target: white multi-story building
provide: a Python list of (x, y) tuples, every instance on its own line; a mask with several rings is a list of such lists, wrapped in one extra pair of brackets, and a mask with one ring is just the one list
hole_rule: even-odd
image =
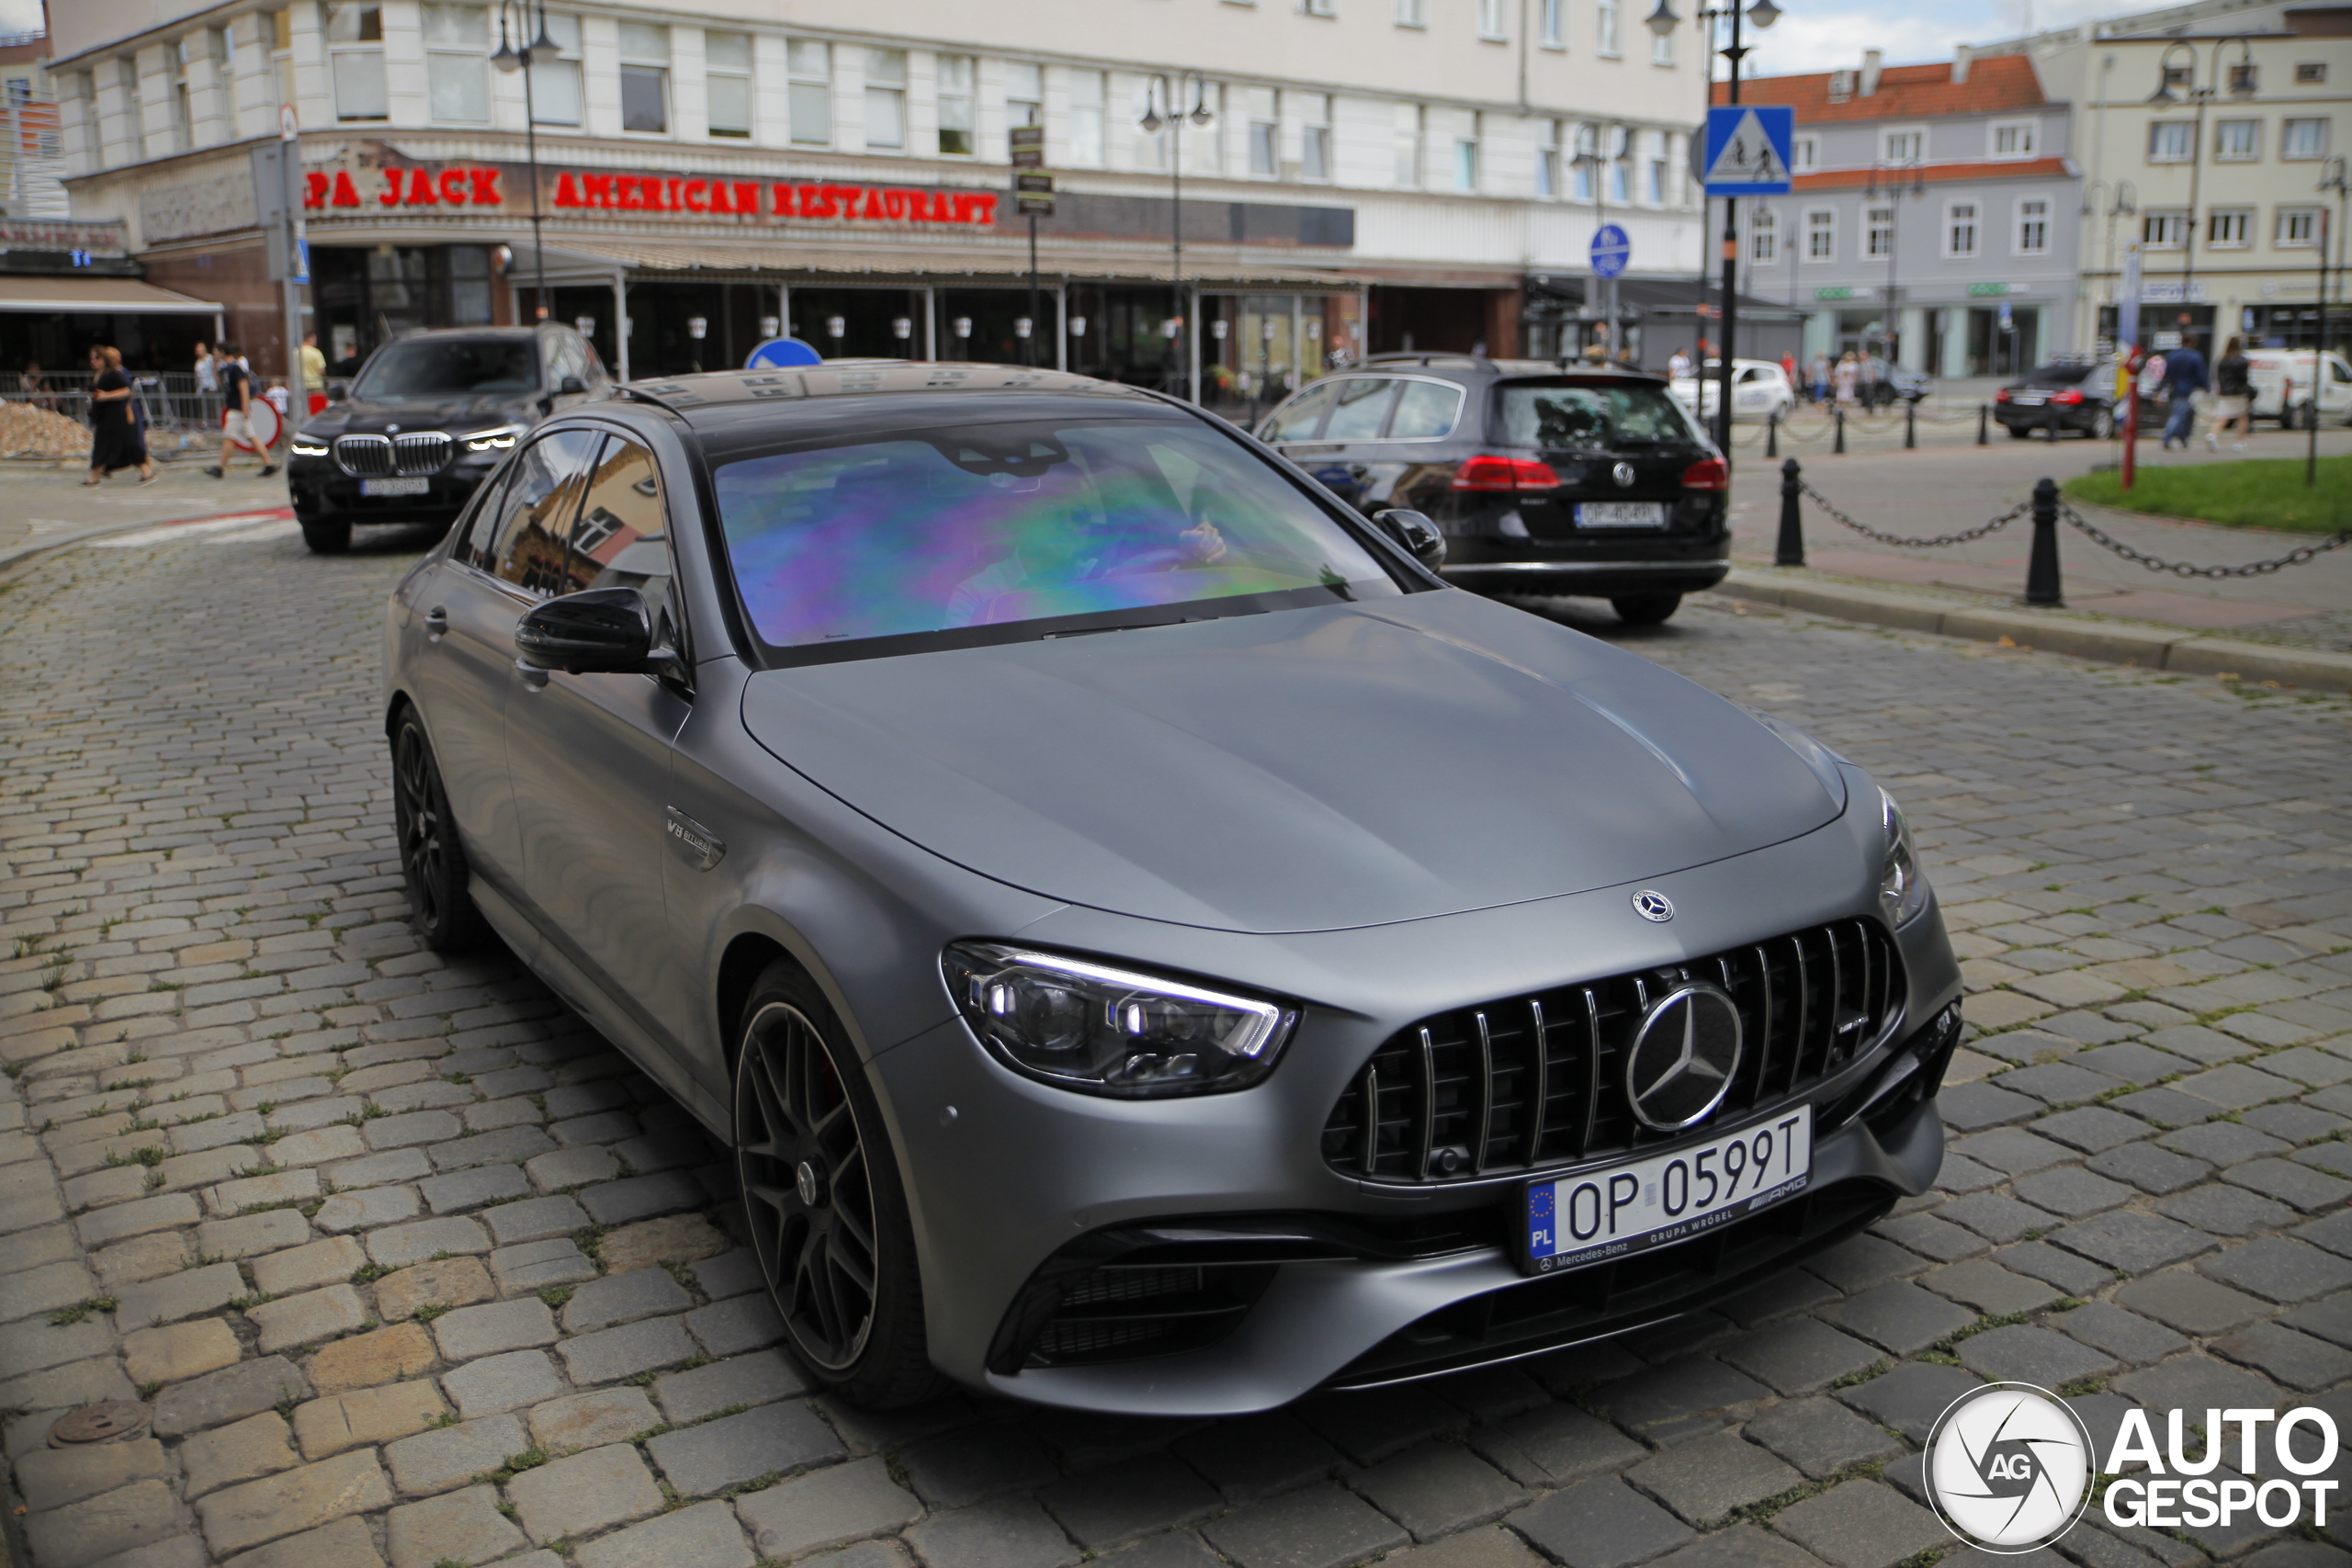
[[(345, 360), (402, 327), (528, 319), (543, 265), (554, 317), (586, 323), (605, 358), (639, 375), (737, 363), (776, 317), (824, 351), (1021, 360), (1028, 306), (1029, 232), (1010, 195), (1009, 129), (1041, 124), (1059, 208), (1038, 225), (1040, 359), (1230, 397), (1268, 395), (1332, 356), (1405, 347), (1555, 353), (1576, 325), (1528, 312), (1527, 276), (1580, 276), (1601, 213), (1631, 232), (1634, 276), (1692, 277), (1704, 220), (1686, 143), (1706, 94), (1696, 24), (1660, 39), (1628, 0), (1030, 0), (998, 7), (901, 0), (777, 6), (745, 0), (662, 0), (545, 13), (554, 59), (510, 73), (496, 55), (540, 28), (537, 11), (437, 0), (85, 0), (55, 14), (57, 77), (76, 216), (123, 220), (150, 282), (226, 303), (257, 365), (274, 353), (281, 310), (258, 234), (247, 144), (277, 136), (283, 105), (298, 118), (313, 277), (306, 307), (332, 359)], [(535, 128), (545, 256), (532, 251), (526, 78)], [(1171, 248), (1180, 172), (1183, 240), (1181, 277)]]

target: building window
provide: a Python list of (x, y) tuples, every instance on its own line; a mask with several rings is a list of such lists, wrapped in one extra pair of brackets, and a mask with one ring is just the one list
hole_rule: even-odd
[(1300, 10), (1306, 15), (1329, 17), (1336, 17), (1336, 0), (1299, 0)]
[(2309, 160), (2321, 158), (2327, 152), (2329, 120), (2322, 118), (2288, 118), (2283, 122), (2280, 157), (2289, 160)]
[(1277, 175), (1279, 164), (1279, 105), (1275, 89), (1254, 87), (1244, 89), (1250, 174), (1262, 178)]
[(1978, 207), (1974, 202), (1954, 202), (1947, 205), (1947, 232), (1946, 255), (1953, 257), (1975, 256), (1978, 250)]
[(2147, 162), (2156, 164), (2188, 162), (2193, 157), (2195, 128), (2192, 121), (2155, 121), (2149, 125)]
[(1008, 127), (1040, 126), (1045, 123), (1043, 77), (1042, 67), (1034, 62), (1009, 62), (1005, 63), (1006, 117)]
[(907, 52), (901, 49), (870, 48), (866, 51), (865, 107), (865, 144), (868, 150), (902, 152), (907, 146), (906, 85), (907, 82)]
[(1427, 0), (1396, 0), (1395, 17), (1396, 26), (1425, 28), (1427, 23)]
[(218, 85), (220, 111), (225, 138), (233, 140), (240, 134), (241, 114), (237, 82), (238, 71), (235, 51), (235, 23), (212, 29), (210, 50), (212, 58), (219, 62)]
[(1894, 208), (1890, 205), (1866, 207), (1863, 213), (1865, 227), (1865, 254), (1870, 257), (1883, 257), (1892, 254), (1894, 241)]
[(1676, 63), (1675, 41), (1676, 34), (1670, 30), (1664, 34), (1652, 34), (1650, 58), (1654, 65), (1671, 67)]
[(1422, 156), (1425, 111), (1420, 105), (1400, 104), (1395, 107), (1394, 153), (1394, 177), (1396, 186), (1408, 188), (1419, 187), (1422, 180)]
[(831, 53), (828, 42), (795, 39), (786, 42), (789, 130), (791, 141), (802, 145), (830, 145), (831, 138)]
[(1610, 200), (1622, 205), (1630, 203), (1630, 152), (1632, 149), (1632, 131), (1623, 130), (1616, 134), (1622, 138), (1611, 148), (1611, 155), (1607, 163), (1607, 186)]
[(487, 7), (428, 3), (421, 7), (422, 30), (426, 54), (429, 114), (434, 121), (482, 124), (490, 120), (489, 64), (490, 24)]
[(2327, 64), (2322, 62), (2306, 62), (2296, 64), (2294, 79), (2298, 85), (2324, 85), (2327, 79)]
[(971, 155), (977, 152), (975, 127), (975, 93), (976, 63), (970, 56), (941, 55), (936, 58), (938, 129), (937, 137), (938, 152), (944, 156)]
[(2031, 158), (2035, 153), (2037, 140), (2037, 124), (2030, 120), (1994, 124), (1991, 128), (1990, 156), (1996, 160), (2020, 160)]
[(1621, 56), (1620, 39), (1622, 13), (1620, 0), (1599, 0), (1596, 6), (1597, 45), (1600, 54), (1612, 58)]
[(379, 5), (331, 4), (326, 8), (326, 35), (337, 118), (346, 120), (380, 120), (388, 118), (388, 100), (382, 45), (381, 12)]
[(1104, 77), (1102, 72), (1081, 70), (1070, 73), (1070, 158), (1075, 165), (1099, 168), (1104, 162)]
[[(187, 74), (188, 63), (207, 41), (205, 34), (190, 34), (176, 41), (171, 48), (172, 86), (170, 137), (173, 152), (186, 152), (193, 147), (193, 126)], [(8, 96), (13, 106), (23, 102), (28, 94), (29, 82), (20, 79), (11, 85)]]
[(2321, 217), (2319, 209), (2309, 208), (2282, 208), (2277, 212), (2274, 244), (2280, 248), (2311, 248), (2317, 243)]
[(1806, 243), (1804, 260), (1815, 263), (1834, 261), (1836, 250), (1836, 212), (1832, 209), (1812, 209), (1806, 213)]
[(2188, 229), (2188, 215), (2184, 210), (2149, 212), (2143, 216), (2143, 247), (2151, 250), (2178, 250), (2184, 247)]
[(1462, 120), (1453, 142), (1453, 188), (1459, 192), (1473, 193), (1479, 189), (1480, 167), (1480, 116), (1473, 110)]
[(1922, 130), (1884, 130), (1882, 137), (1882, 161), (1887, 164), (1905, 167), (1919, 164), (1923, 160), (1926, 135)]
[(1778, 240), (1776, 213), (1770, 209), (1758, 208), (1751, 214), (1749, 256), (1751, 263), (1761, 264), (1773, 262), (1776, 258)]
[(2217, 162), (2256, 161), (2260, 156), (2261, 122), (2253, 118), (2220, 121), (2215, 130), (2214, 155)]
[(706, 58), (707, 133), (715, 138), (749, 139), (752, 131), (752, 41), (749, 34), (708, 29), (704, 33)]
[(1477, 0), (1477, 35), (1483, 39), (1493, 41), (1507, 41), (1506, 0)]
[(1576, 131), (1574, 164), (1574, 188), (1576, 200), (1590, 202), (1594, 199), (1596, 186), (1595, 174), (1599, 145), (1599, 129), (1590, 125), (1580, 125)]
[[(1196, 103), (1207, 109), (1213, 118), (1211, 125), (1194, 130), (1186, 142), (1187, 163), (1205, 172), (1221, 170), (1224, 166), (1223, 143), (1225, 89), (1221, 84), (1205, 84), (1196, 87)], [(1327, 132), (1327, 165), (1329, 159)]]
[(1802, 134), (1792, 139), (1791, 172), (1801, 173), (1814, 171), (1818, 165), (1818, 137)]
[(1535, 171), (1536, 194), (1540, 198), (1555, 199), (1561, 196), (1560, 166), (1562, 154), (1560, 120), (1539, 120), (1539, 141)]
[(1665, 132), (1645, 132), (1649, 155), (1645, 162), (1645, 198), (1650, 205), (1664, 206), (1668, 201), (1668, 163)]
[(290, 10), (282, 9), (270, 14), (268, 17), (272, 69), (277, 93), (277, 102), (283, 106), (296, 101), (292, 51), (292, 21)]
[(582, 53), (580, 20), (575, 15), (548, 15), (545, 19), (548, 37), (560, 49), (559, 56), (543, 63), (533, 63), (527, 67), (533, 114), (537, 123), (577, 128), (582, 121)]
[(2046, 198), (2028, 198), (2018, 202), (2016, 250), (2019, 255), (2044, 254), (2048, 248), (2050, 203)]
[(2259, 67), (2252, 61), (2241, 61), (2231, 64), (2228, 71), (2228, 91), (2233, 95), (2251, 95), (2259, 90)]
[(1300, 121), (1300, 175), (1309, 180), (1329, 180), (1333, 176), (1329, 95), (1316, 93), (1291, 94), (1295, 116)]
[(1557, 49), (1565, 48), (1565, 12), (1566, 0), (1538, 0), (1538, 28), (1540, 40), (1544, 47)]
[(2214, 209), (2209, 216), (2208, 245), (2215, 249), (2240, 249), (2249, 247), (2251, 241), (2253, 210), (2245, 209)]
[(619, 39), (622, 128), (627, 132), (666, 134), (670, 43), (667, 25), (624, 22), (619, 24)]

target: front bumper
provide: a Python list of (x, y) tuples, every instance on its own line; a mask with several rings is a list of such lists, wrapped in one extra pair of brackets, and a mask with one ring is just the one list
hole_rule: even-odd
[(370, 496), (361, 493), (362, 479), (347, 474), (331, 458), (295, 458), (287, 468), (289, 495), (298, 517), (306, 522), (332, 522), (400, 524), (453, 520), (496, 467), (496, 461), (458, 461), (425, 478), (427, 488), (424, 494), (404, 496)]

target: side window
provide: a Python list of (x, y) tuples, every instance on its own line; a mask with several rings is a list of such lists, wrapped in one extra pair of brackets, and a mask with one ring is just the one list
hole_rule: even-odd
[(569, 537), (581, 491), (602, 436), (594, 431), (567, 430), (543, 436), (516, 455), (510, 464), (488, 559), (479, 563), (501, 579), (540, 597), (573, 592), (569, 567)]
[(1459, 388), (1433, 381), (1407, 380), (1390, 424), (1389, 439), (1427, 439), (1442, 437), (1453, 433), (1464, 395)]
[(637, 587), (646, 596), (656, 640), (684, 651), (685, 645), (673, 592), (665, 513), (655, 459), (647, 449), (622, 437), (609, 437), (589, 481), (578, 522), (571, 531), (571, 573), (574, 588)]
[(1261, 428), (1261, 438), (1269, 442), (1310, 439), (1319, 428), (1323, 416), (1332, 400), (1337, 385), (1328, 382), (1308, 389), (1277, 410)]
[(1335, 441), (1368, 441), (1379, 437), (1397, 384), (1392, 378), (1351, 378), (1341, 381), (1321, 439)]
[(510, 465), (501, 467), (479, 488), (470, 512), (465, 517), (465, 533), (451, 548), (450, 558), (484, 570), (491, 570), (492, 547), (501, 513), (501, 503)]
[(565, 378), (578, 378), (584, 385), (589, 379), (588, 368), (582, 341), (571, 333), (560, 333), (554, 338), (553, 367), (550, 379), (549, 391), (560, 388)]

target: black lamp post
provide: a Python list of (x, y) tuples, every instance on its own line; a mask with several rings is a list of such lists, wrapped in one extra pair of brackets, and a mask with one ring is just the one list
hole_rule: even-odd
[(499, 0), (500, 47), (491, 61), (503, 73), (524, 70), (526, 116), (526, 155), (530, 171), (531, 215), (536, 275), (537, 319), (548, 320), (552, 311), (546, 281), (538, 163), (536, 152), (536, 109), (528, 65), (548, 62), (560, 55), (560, 48), (548, 35), (544, 0), (540, 0), (536, 11), (537, 35), (527, 45), (518, 49), (509, 39), (507, 20), (510, 10), (516, 16), (515, 37), (528, 30), (535, 16), (529, 0)]
[[(1900, 201), (1906, 194), (1917, 199), (1925, 196), (1924, 164), (1896, 165), (1875, 164), (1865, 189), (1865, 203), (1883, 197), (1887, 204), (1887, 253), (1888, 278), (1882, 314), (1880, 340), (1890, 377), (1896, 360), (1896, 262), (1898, 243)], [(1910, 178), (1904, 178), (1906, 168)]]
[[(1182, 130), (1187, 120), (1203, 130), (1214, 124), (1216, 117), (1205, 102), (1207, 79), (1194, 71), (1178, 73), (1169, 90), (1169, 112), (1163, 117), (1159, 105), (1159, 84), (1156, 79), (1148, 89), (1146, 109), (1137, 123), (1147, 135), (1157, 135), (1164, 126), (1170, 129), (1172, 299), (1171, 318), (1178, 329), (1169, 336), (1180, 383), (1187, 388), (1187, 397), (1195, 396), (1189, 384), (1185, 310), (1182, 278)], [(1175, 109), (1188, 80), (1193, 88), (1194, 106), (1187, 112)]]
[[(1606, 224), (1607, 183), (1621, 139), (1631, 136), (1624, 127), (1612, 121), (1590, 125), (1593, 140), (1589, 151), (1579, 142), (1571, 158), (1571, 164), (1588, 166), (1592, 170), (1596, 208), (1595, 234)], [(1600, 295), (1610, 336), (1609, 354), (1615, 354), (1616, 280), (1594, 276), (1595, 292)], [(1589, 308), (1600, 302), (1588, 299)]]
[[(1722, 243), (1720, 377), (1717, 415), (1717, 441), (1727, 465), (1731, 457), (1732, 403), (1737, 309), (1737, 198), (1726, 197)], [(1741, 62), (1750, 49), (1740, 41), (1743, 18), (1760, 30), (1770, 29), (1781, 13), (1772, 0), (1756, 0), (1743, 11), (1736, 0), (1732, 0), (1722, 14), (1729, 16), (1729, 44), (1718, 51), (1729, 62), (1728, 102), (1736, 107), (1741, 100)], [(1660, 0), (1660, 11), (1666, 10), (1665, 0)], [(1712, 49), (1712, 31), (1706, 41)]]

